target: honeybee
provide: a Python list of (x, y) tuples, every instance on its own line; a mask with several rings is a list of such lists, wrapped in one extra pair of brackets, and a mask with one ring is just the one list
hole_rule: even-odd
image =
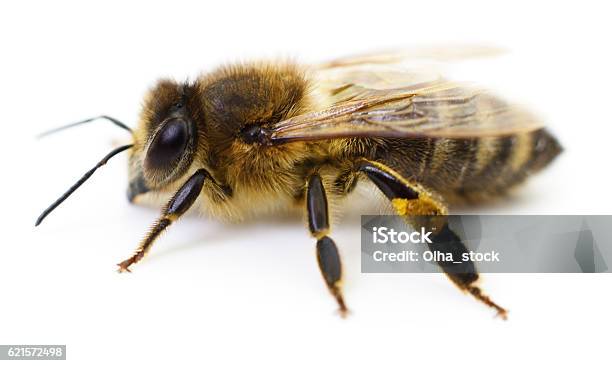
[[(130, 144), (114, 149), (39, 216), (36, 226), (112, 157), (125, 150), (129, 153), (128, 198), (131, 202), (147, 196), (172, 195), (163, 207), (160, 217), (131, 256), (118, 264), (120, 272), (128, 271), (145, 256), (158, 236), (193, 206), (211, 216), (231, 220), (240, 220), (271, 211), (301, 209), (305, 212), (309, 231), (316, 241), (317, 260), (326, 285), (336, 301), (342, 316), (348, 312), (341, 287), (342, 271), (339, 251), (330, 236), (329, 200), (343, 202), (362, 182), (370, 182), (390, 201), (395, 212), (410, 222), (416, 215), (443, 218), (448, 214), (448, 205), (460, 202), (477, 202), (502, 195), (533, 173), (547, 166), (561, 151), (560, 145), (532, 114), (481, 89), (398, 66), (401, 58), (375, 54), (365, 57), (353, 57), (311, 66), (288, 62), (264, 62), (242, 63), (221, 67), (190, 82), (160, 80), (146, 95), (137, 128), (133, 129), (110, 116), (99, 116), (66, 127), (105, 119), (130, 132), (133, 140)], [(506, 311), (483, 293), (476, 283), (479, 275), (471, 261), (461, 272), (441, 267), (457, 287), (494, 309), (505, 319)], [(445, 243), (449, 251), (466, 250), (461, 240), (443, 220), (431, 238), (434, 243)]]

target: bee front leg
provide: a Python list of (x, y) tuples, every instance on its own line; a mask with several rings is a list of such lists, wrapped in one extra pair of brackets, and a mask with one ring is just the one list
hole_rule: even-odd
[[(468, 252), (460, 237), (449, 228), (446, 216), (448, 211), (441, 198), (434, 193), (417, 183), (406, 179), (389, 167), (381, 163), (367, 160), (362, 160), (357, 163), (357, 170), (365, 174), (391, 202), (397, 214), (401, 216), (413, 227), (425, 227), (432, 232), (430, 248), (447, 253), (452, 253), (454, 258), (461, 258), (462, 254)], [(499, 316), (506, 320), (507, 311), (487, 297), (476, 284), (479, 275), (473, 262), (469, 261), (458, 267), (444, 262), (437, 262), (454, 284), (488, 306), (494, 308)]]
[(118, 264), (120, 272), (130, 271), (129, 267), (142, 259), (151, 247), (154, 242), (162, 232), (185, 213), (193, 204), (201, 192), (204, 182), (209, 175), (206, 170), (200, 169), (193, 174), (181, 187), (174, 195), (166, 205), (163, 210), (161, 215), (144, 239), (137, 248), (132, 256)]
[(338, 303), (340, 315), (343, 317), (347, 315), (348, 311), (343, 298), (341, 284), (342, 270), (340, 256), (337, 248), (333, 240), (327, 236), (330, 227), (327, 197), (321, 177), (318, 173), (313, 173), (308, 180), (306, 191), (306, 200), (308, 223), (310, 234), (317, 239), (316, 247), (318, 264), (326, 284), (331, 293)]

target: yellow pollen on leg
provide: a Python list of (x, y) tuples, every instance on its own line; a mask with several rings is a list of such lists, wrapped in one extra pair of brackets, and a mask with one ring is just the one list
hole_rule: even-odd
[(394, 208), (399, 215), (403, 216), (407, 215), (408, 204), (408, 200), (407, 199), (399, 198), (395, 198), (392, 200), (392, 204)]
[(402, 216), (411, 215), (435, 215), (444, 214), (434, 202), (428, 198), (423, 197), (425, 198), (409, 200), (401, 198), (396, 198), (392, 200), (392, 204), (398, 214)]

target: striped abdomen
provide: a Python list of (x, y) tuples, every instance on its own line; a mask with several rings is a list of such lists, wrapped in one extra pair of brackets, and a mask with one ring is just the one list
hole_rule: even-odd
[(543, 168), (559, 154), (561, 148), (556, 139), (543, 129), (507, 136), (467, 139), (438, 139), (396, 140), (391, 141), (392, 146), (386, 153), (384, 159), (390, 160), (390, 164), (407, 176), (441, 193), (449, 200), (473, 200), (501, 194), (514, 185), (521, 182), (530, 174)]

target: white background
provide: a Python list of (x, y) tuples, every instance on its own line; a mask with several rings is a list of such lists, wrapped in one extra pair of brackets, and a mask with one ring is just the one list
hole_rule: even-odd
[(105, 1), (97, 4), (25, 1), (0, 4), (1, 76), (2, 239), (0, 245), (0, 344), (67, 344), (69, 364), (168, 364), (308, 364), (510, 364), (608, 364), (612, 276), (608, 275), (538, 274), (484, 275), (485, 290), (511, 311), (507, 323), (493, 317), (493, 312), (455, 289), (443, 275), (360, 274), (358, 212), (345, 216), (332, 233), (344, 257), (346, 299), (353, 315), (341, 320), (317, 270), (313, 241), (299, 219), (268, 219), (239, 226), (222, 224), (192, 216), (173, 226), (132, 274), (116, 274), (114, 265), (130, 254), (158, 211), (129, 205), (125, 198), (126, 180), (125, 156), (112, 161), (37, 229), (32, 226), (38, 214), (115, 144), (128, 138), (122, 131), (102, 122), (36, 142), (33, 135), (50, 127), (104, 113), (134, 125), (143, 93), (158, 77), (192, 78), (218, 64), (253, 57), (289, 56), (308, 63), (366, 51), (444, 43), (474, 43), (500, 46), (510, 51), (505, 57), (460, 64), (452, 69), (460, 77), (493, 86), (537, 111), (567, 148), (551, 168), (531, 180), (512, 200), (469, 212), (581, 214), (610, 214), (610, 84), (610, 10), (601, 2), (572, 2), (572, 7), (559, 2), (379, 1), (277, 3), (221, 1), (193, 3), (134, 4)]

